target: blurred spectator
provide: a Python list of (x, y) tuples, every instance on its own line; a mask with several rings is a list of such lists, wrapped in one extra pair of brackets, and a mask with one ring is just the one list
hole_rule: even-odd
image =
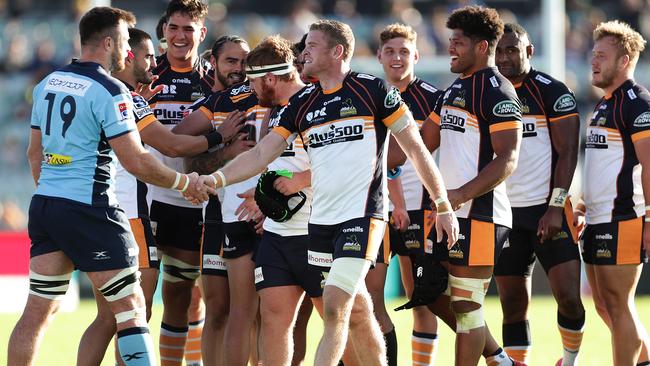
[(16, 231), (25, 230), (27, 225), (27, 218), (25, 214), (20, 209), (17, 204), (10, 200), (6, 200), (0, 203), (0, 230), (11, 231)]

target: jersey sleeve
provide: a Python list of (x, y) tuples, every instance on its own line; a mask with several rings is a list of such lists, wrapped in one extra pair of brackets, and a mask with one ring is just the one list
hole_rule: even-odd
[(522, 128), (522, 123), (521, 104), (513, 87), (508, 84), (502, 84), (497, 87), (488, 87), (482, 95), (481, 104), (481, 109), (480, 113), (487, 121), (489, 125), (489, 129), (490, 133), (513, 129)]
[(645, 138), (650, 137), (650, 98), (648, 99), (642, 97), (642, 99), (638, 99), (633, 103), (626, 103), (629, 105), (624, 113), (625, 122), (628, 128), (632, 141), (635, 142)]
[(32, 129), (41, 129), (41, 123), (42, 119), (41, 116), (41, 112), (39, 108), (40, 103), (38, 103), (38, 98), (40, 98), (41, 92), (41, 83), (34, 88), (32, 96), (33, 105), (32, 109), (30, 125)]
[(287, 142), (289, 144), (293, 142), (297, 136), (299, 132), (298, 127), (298, 121), (296, 121), (296, 105), (298, 104), (290, 102), (279, 111), (277, 116), (278, 122), (276, 127), (274, 127), (272, 131), (282, 136)]
[(147, 101), (143, 97), (136, 93), (132, 93), (133, 105), (133, 113), (138, 131), (141, 131), (145, 128), (152, 123), (156, 121), (154, 114)]
[(372, 94), (375, 98), (374, 102), (378, 110), (378, 117), (389, 129), (393, 124), (399, 120), (408, 112), (408, 108), (402, 99), (399, 89), (388, 85), (382, 80), (378, 79), (377, 90)]
[(217, 92), (210, 95), (210, 96), (204, 99), (195, 106), (195, 110), (197, 110), (204, 114), (209, 120), (213, 120), (213, 112), (215, 111), (215, 107), (219, 105), (221, 98), (222, 92)]
[(546, 114), (550, 122), (555, 122), (571, 116), (577, 116), (578, 114), (577, 103), (573, 92), (565, 85), (559, 82), (555, 82), (544, 86), (542, 95)]
[(435, 101), (433, 108), (428, 117), (431, 121), (440, 126), (441, 122), (439, 121), (441, 120), (440, 115), (442, 108), (444, 97), (443, 99), (443, 94), (441, 91), (438, 95), (437, 99)]
[(122, 93), (113, 96), (105, 94), (100, 96), (104, 101), (103, 103), (98, 103), (99, 107), (97, 114), (101, 122), (101, 126), (107, 139), (115, 138), (137, 129), (134, 116), (134, 102), (130, 94)]

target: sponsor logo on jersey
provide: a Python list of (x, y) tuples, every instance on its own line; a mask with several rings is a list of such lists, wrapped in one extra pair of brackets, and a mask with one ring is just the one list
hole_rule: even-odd
[(324, 132), (313, 132), (308, 135), (308, 147), (312, 148), (316, 148), (338, 143), (358, 140), (362, 140), (364, 138), (363, 129), (364, 129), (363, 124), (359, 124), (342, 126), (336, 126), (335, 124), (331, 124)]
[(452, 113), (449, 109), (443, 109), (443, 114), (441, 118), (441, 129), (449, 129), (454, 131), (463, 133), (465, 130), (466, 117), (461, 115)]
[(391, 87), (391, 88), (386, 95), (385, 99), (384, 100), (384, 107), (387, 108), (393, 108), (399, 104), (401, 100), (401, 94), (400, 94), (398, 89), (394, 87)]
[(438, 91), (438, 89), (437, 89), (431, 85), (427, 83), (423, 82), (419, 86), (426, 90), (432, 93), (434, 93)]
[(357, 77), (370, 80), (374, 80), (377, 78), (373, 76), (368, 74), (359, 73), (358, 75), (357, 73)]
[(517, 116), (521, 113), (519, 105), (515, 102), (511, 100), (505, 100), (496, 104), (493, 109), (493, 114), (500, 117), (513, 117)]
[(191, 80), (188, 78), (184, 78), (178, 79), (174, 78), (173, 80), (172, 78), (172, 83), (177, 84), (191, 84)]
[(343, 105), (340, 111), (340, 116), (341, 118), (346, 117), (353, 116), (357, 115), (357, 110), (353, 104), (351, 98), (348, 98), (342, 103)]
[(357, 226), (350, 228), (346, 228), (341, 231), (344, 233), (361, 233), (364, 231), (362, 227), (358, 226)]
[(243, 93), (250, 93), (251, 91), (250, 86), (247, 84), (242, 84), (242, 85), (236, 88), (231, 89), (230, 94), (231, 96), (235, 96), (240, 94)]
[(79, 96), (84, 96), (89, 89), (92, 84), (91, 81), (66, 75), (56, 74), (52, 74), (46, 83), (44, 88), (45, 90), (56, 91), (62, 92)]
[(492, 86), (496, 88), (497, 87), (499, 87), (499, 84), (497, 79), (496, 76), (493, 76), (489, 78), (489, 80)]
[(326, 107), (322, 107), (322, 108), (317, 110), (308, 112), (305, 118), (310, 123), (314, 122), (313, 123), (321, 121), (327, 116), (326, 111)]
[(640, 115), (634, 120), (633, 125), (635, 127), (645, 127), (650, 126), (650, 112), (645, 112)]
[(535, 79), (543, 83), (544, 84), (549, 85), (551, 82), (552, 81), (546, 78), (541, 75), (537, 74), (539, 75), (536, 75)]
[(336, 97), (330, 100), (324, 102), (323, 105), (326, 106), (331, 103), (339, 101), (341, 101), (341, 97), (340, 96), (336, 96)]
[(256, 267), (254, 273), (255, 280), (255, 284), (256, 284), (263, 281), (264, 279), (263, 273), (261, 267)]
[(207, 269), (226, 270), (226, 264), (224, 259), (218, 255), (212, 254), (205, 254), (204, 253), (202, 263), (203, 261), (203, 269)]
[(121, 102), (117, 102), (115, 105), (117, 113), (121, 121), (128, 119), (130, 116), (129, 105), (127, 102), (123, 101)]
[(301, 98), (308, 94), (309, 94), (315, 89), (315, 85), (311, 84), (313, 85), (308, 86), (298, 97), (299, 98)]
[(606, 149), (608, 148), (607, 141), (607, 136), (604, 134), (598, 133), (598, 131), (590, 130), (588, 133), (586, 143), (586, 148)]
[(154, 115), (161, 123), (166, 124), (176, 124), (180, 122), (190, 111), (187, 104), (165, 103), (157, 103), (154, 110)]
[(161, 94), (176, 94), (176, 85), (168, 85), (164, 84), (162, 89)]
[(630, 99), (633, 100), (637, 98), (637, 96), (632, 89), (628, 89), (627, 93)]
[(44, 155), (44, 162), (49, 165), (66, 165), (72, 163), (72, 158), (73, 157), (54, 153), (47, 153), (47, 151)]
[(534, 122), (523, 122), (522, 125), (523, 130), (522, 137), (526, 138), (527, 137), (533, 137), (537, 136), (536, 126), (536, 122), (532, 121)]
[(530, 108), (527, 102), (527, 100), (526, 98), (522, 98), (520, 99), (521, 105), (521, 111), (522, 115), (525, 115), (530, 114)]
[(452, 102), (452, 105), (457, 106), (463, 108), (466, 106), (465, 94), (465, 90), (462, 90), (458, 96), (456, 96)]
[(361, 250), (361, 245), (358, 240), (357, 235), (353, 234), (346, 237), (346, 242), (343, 244), (342, 249), (344, 251), (355, 251), (360, 252)]
[(556, 100), (553, 106), (554, 111), (557, 112), (567, 112), (573, 110), (576, 106), (576, 102), (574, 97), (570, 94), (563, 94)]

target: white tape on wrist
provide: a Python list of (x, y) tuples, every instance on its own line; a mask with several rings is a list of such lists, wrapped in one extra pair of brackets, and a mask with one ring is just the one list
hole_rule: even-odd
[(650, 205), (646, 205), (645, 207), (645, 211), (650, 211)]
[(176, 172), (176, 174), (174, 182), (170, 188), (176, 190), (180, 181), (182, 175), (178, 172)]
[(186, 180), (184, 185), (182, 189), (179, 190), (181, 193), (186, 191), (189, 185), (190, 181), (189, 177), (186, 174), (185, 176)]
[(216, 189), (217, 185), (217, 178), (212, 174), (208, 175), (212, 178), (214, 186), (215, 186)]
[(564, 208), (566, 201), (568, 197), (568, 192), (566, 189), (560, 188), (554, 188), (549, 202), (549, 206), (558, 207)]
[(214, 174), (220, 178), (221, 180), (221, 186), (222, 188), (226, 186), (227, 185), (227, 181), (223, 172), (219, 170), (217, 170)]

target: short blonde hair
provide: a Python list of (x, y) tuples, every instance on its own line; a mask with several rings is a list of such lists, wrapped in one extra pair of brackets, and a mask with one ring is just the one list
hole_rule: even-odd
[(346, 62), (351, 60), (354, 51), (355, 41), (352, 30), (348, 24), (334, 20), (321, 19), (311, 24), (308, 31), (322, 31), (328, 39), (328, 44), (330, 48), (340, 44), (343, 48), (343, 58)]
[(593, 38), (594, 42), (598, 41), (606, 37), (612, 37), (620, 48), (619, 55), (629, 55), (633, 63), (637, 61), (641, 52), (645, 49), (646, 41), (641, 34), (632, 28), (629, 24), (616, 20), (612, 20), (614, 21), (602, 22), (597, 26), (593, 32)]
[(394, 23), (387, 26), (381, 31), (380, 36), (380, 47), (381, 47), (390, 40), (396, 38), (404, 38), (412, 43), (416, 43), (417, 39), (417, 32), (410, 26), (399, 23)]

